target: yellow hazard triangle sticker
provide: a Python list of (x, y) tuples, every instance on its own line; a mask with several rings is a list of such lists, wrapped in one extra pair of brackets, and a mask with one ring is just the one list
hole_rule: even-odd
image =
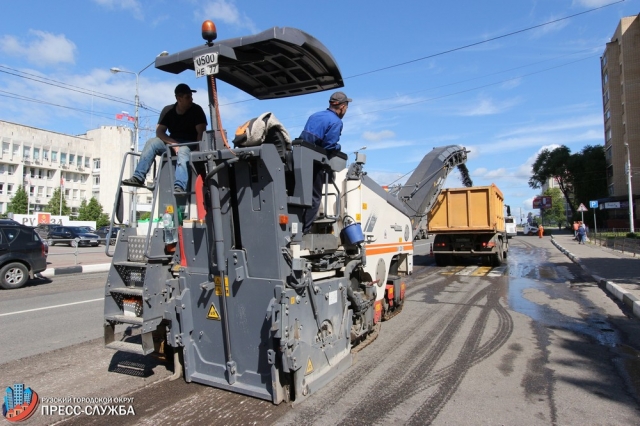
[(211, 319), (220, 321), (221, 319), (219, 314), (214, 304), (212, 303), (207, 315), (207, 319)]
[(309, 358), (307, 363), (306, 372), (305, 370), (305, 375), (307, 375), (313, 372), (314, 370), (314, 368), (311, 359)]

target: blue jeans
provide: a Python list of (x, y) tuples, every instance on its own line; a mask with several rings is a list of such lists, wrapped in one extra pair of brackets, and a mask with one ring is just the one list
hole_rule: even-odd
[[(146, 175), (150, 169), (156, 156), (162, 155), (167, 150), (167, 146), (160, 138), (154, 137), (146, 142), (141, 154), (138, 164), (134, 172), (133, 176), (144, 182)], [(190, 150), (189, 146), (181, 146), (178, 148), (177, 163), (175, 174), (175, 181), (174, 185), (177, 185), (184, 189), (187, 189), (188, 175), (187, 164), (189, 160)], [(178, 140), (179, 143), (184, 143), (189, 141), (184, 141)], [(173, 156), (173, 149), (171, 153)]]

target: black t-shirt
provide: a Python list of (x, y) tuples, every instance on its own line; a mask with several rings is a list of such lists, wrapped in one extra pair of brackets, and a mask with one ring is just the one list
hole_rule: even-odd
[(169, 131), (169, 136), (174, 139), (179, 139), (189, 141), (197, 141), (197, 134), (196, 126), (200, 124), (207, 124), (206, 116), (202, 108), (194, 102), (191, 106), (185, 113), (181, 115), (176, 112), (177, 103), (164, 107), (160, 115), (158, 123), (167, 127)]

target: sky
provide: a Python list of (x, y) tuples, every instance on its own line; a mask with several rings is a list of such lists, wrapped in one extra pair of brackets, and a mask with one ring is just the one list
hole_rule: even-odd
[[(587, 146), (604, 144), (600, 57), (622, 17), (638, 15), (640, 0), (496, 0), (481, 2), (468, 0), (391, 2), (376, 0), (323, 1), (281, 0), (273, 2), (241, 0), (97, 0), (69, 1), (34, 0), (22, 2), (3, 2), (0, 23), (0, 120), (66, 134), (80, 134), (103, 125), (132, 125), (115, 119), (120, 112), (133, 116), (137, 76), (141, 106), (139, 148), (153, 134), (161, 108), (174, 102), (173, 88), (182, 81), (198, 91), (193, 100), (207, 109), (206, 81), (189, 71), (174, 76), (149, 66), (162, 51), (174, 53), (202, 44), (201, 25), (206, 18), (216, 22), (218, 41), (258, 33), (273, 27), (293, 27), (309, 33), (326, 46), (337, 62), (346, 85), (341, 89), (353, 100), (345, 117), (341, 143), (343, 152), (350, 154), (366, 145), (366, 172), (381, 185), (402, 183), (433, 146), (460, 145), (469, 151), (467, 164), (474, 186), (497, 184), (518, 220), (533, 211), (532, 199), (541, 192), (528, 186), (532, 165), (541, 150), (566, 145), (575, 153)], [(247, 120), (270, 110), (295, 138), (300, 134), (309, 115), (327, 107), (331, 91), (275, 100), (260, 101), (222, 81), (218, 86), (222, 125), (230, 135)], [(445, 187), (463, 187), (456, 171), (448, 177)], [(111, 74), (111, 67), (132, 72)]]

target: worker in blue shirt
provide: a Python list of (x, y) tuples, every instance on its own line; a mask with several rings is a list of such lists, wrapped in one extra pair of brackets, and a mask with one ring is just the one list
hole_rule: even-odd
[[(299, 138), (307, 142), (327, 150), (328, 155), (341, 150), (339, 142), (343, 126), (342, 119), (345, 115), (352, 99), (347, 97), (343, 92), (335, 92), (330, 97), (328, 109), (312, 114), (309, 118)], [(310, 231), (313, 221), (318, 211), (322, 194), (322, 189), (325, 179), (325, 171), (314, 163), (314, 172), (312, 207), (305, 212), (303, 232), (305, 234)]]

